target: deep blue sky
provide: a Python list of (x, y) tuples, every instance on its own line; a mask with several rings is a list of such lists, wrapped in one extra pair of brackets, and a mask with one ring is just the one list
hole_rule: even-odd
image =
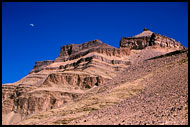
[[(19, 80), (23, 77), (26, 76), (33, 67), (36, 61), (49, 60), (53, 60), (58, 56), (61, 46), (71, 43), (79, 44), (85, 42), (96, 39), (99, 39), (103, 42), (118, 48), (121, 37), (128, 37), (133, 36), (141, 32), (146, 27), (152, 31), (175, 39), (176, 40), (181, 42), (184, 46), (188, 47), (188, 2), (159, 3), (155, 2), (151, 3), (146, 2), (140, 3), (136, 2), (104, 3), (93, 2), (89, 3), (84, 2), (78, 3), (60, 3), (20, 2), (15, 3), (13, 2), (3, 2), (2, 7), (2, 83), (11, 83)], [(30, 25), (34, 23), (34, 26)]]

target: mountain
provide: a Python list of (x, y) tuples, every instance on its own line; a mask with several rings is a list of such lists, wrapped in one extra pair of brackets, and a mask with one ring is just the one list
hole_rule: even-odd
[[(7, 124), (92, 124), (124, 124), (187, 124), (187, 116), (188, 111), (186, 107), (188, 105), (187, 96), (188, 91), (187, 82), (188, 71), (187, 70), (188, 56), (187, 58), (188, 50), (183, 45), (171, 38), (153, 32), (145, 28), (142, 33), (132, 37), (123, 37), (120, 41), (120, 48), (115, 48), (98, 40), (94, 40), (80, 44), (70, 44), (62, 47), (58, 56), (55, 60), (51, 60), (39, 61), (35, 63), (34, 67), (27, 76), (14, 83), (2, 85), (2, 123)], [(153, 112), (159, 116), (154, 118), (153, 122), (151, 121)], [(167, 115), (171, 107), (173, 114)], [(164, 116), (158, 114), (162, 111)], [(124, 122), (118, 121), (123, 119)], [(179, 118), (182, 122), (177, 121)], [(181, 106), (180, 110), (176, 110)]]

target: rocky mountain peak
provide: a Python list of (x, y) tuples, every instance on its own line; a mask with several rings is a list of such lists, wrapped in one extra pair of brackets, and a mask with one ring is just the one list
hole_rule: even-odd
[[(143, 93), (150, 93), (152, 97), (155, 93), (155, 99), (152, 99), (152, 105), (158, 97), (158, 94), (164, 94), (163, 90), (169, 90), (168, 86), (161, 89), (156, 89), (149, 90), (149, 88), (153, 88), (156, 86), (159, 88), (165, 85), (159, 81), (178, 78), (180, 80), (175, 83), (173, 79), (171, 83), (172, 92), (178, 88), (188, 90), (186, 85), (188, 80), (181, 80), (181, 77), (187, 77), (187, 70), (189, 69), (184, 68), (186, 73), (182, 72), (180, 68), (175, 69), (179, 63), (179, 67), (187, 66), (188, 59), (185, 50), (180, 52), (178, 50), (184, 48), (181, 44), (173, 39), (167, 37), (153, 32), (145, 28), (144, 31), (136, 36), (123, 38), (120, 43), (120, 48), (115, 48), (97, 39), (80, 44), (70, 44), (62, 46), (58, 57), (54, 60), (37, 61), (34, 67), (28, 75), (15, 83), (2, 85), (2, 123), (5, 124), (57, 124), (65, 124), (80, 117), (85, 114), (86, 115), (92, 111), (98, 110), (106, 106), (119, 103), (124, 99), (131, 97), (140, 92), (142, 87), (146, 86), (148, 91)], [(134, 111), (132, 108), (128, 107), (129, 111), (124, 106), (124, 110), (128, 111), (125, 120), (129, 118), (129, 122), (126, 124), (131, 124), (131, 118), (128, 114), (134, 115), (139, 108), (138, 106)], [(175, 77), (169, 73), (166, 76), (162, 74), (166, 69), (170, 69), (167, 71), (175, 70), (172, 74), (176, 74), (181, 73), (182, 76), (174, 75)], [(156, 68), (165, 70), (163, 71), (159, 71), (159, 75), (153, 79), (152, 75), (157, 73)], [(147, 111), (153, 110), (147, 106), (151, 105), (145, 101), (141, 107), (148, 107)], [(176, 92), (186, 96), (187, 92), (180, 90)], [(140, 98), (137, 105), (141, 104), (142, 98)], [(158, 46), (162, 48), (151, 48), (151, 46)], [(134, 102), (131, 106), (137, 103), (133, 100), (129, 102)], [(155, 112), (160, 113), (155, 106)], [(182, 83), (177, 86), (172, 87), (178, 83)], [(151, 120), (156, 117), (152, 116), (149, 119)], [(113, 111), (118, 108), (118, 107), (108, 111)], [(156, 84), (149, 83), (151, 80)], [(170, 96), (166, 96), (166, 101)], [(174, 64), (168, 64), (169, 61)], [(166, 62), (168, 66), (164, 67)], [(113, 118), (116, 115), (114, 111)], [(150, 116), (150, 114), (145, 114), (146, 116)], [(95, 123), (97, 119), (93, 118)], [(172, 78), (164, 78), (170, 76)], [(178, 99), (182, 97), (174, 97)], [(168, 104), (164, 105), (168, 108)], [(152, 87), (147, 86), (152, 84)], [(146, 94), (145, 97), (150, 97)], [(172, 106), (172, 111), (175, 110)], [(139, 110), (140, 111), (144, 110), (144, 108)], [(168, 114), (164, 114), (165, 117)], [(159, 96), (163, 98), (164, 96)]]
[(153, 33), (153, 32), (145, 28), (144, 27), (144, 31), (141, 33), (137, 35), (133, 36), (134, 37), (150, 37)]
[(150, 31), (146, 28), (144, 28), (144, 31)]
[(166, 48), (181, 49), (185, 49), (185, 47), (179, 42), (173, 39), (163, 35), (158, 34), (149, 30), (146, 28), (143, 29), (145, 30), (141, 33), (132, 37), (123, 37), (120, 42), (120, 47), (134, 49), (143, 49), (147, 47), (154, 46), (154, 47), (156, 46), (164, 48), (168, 47)]

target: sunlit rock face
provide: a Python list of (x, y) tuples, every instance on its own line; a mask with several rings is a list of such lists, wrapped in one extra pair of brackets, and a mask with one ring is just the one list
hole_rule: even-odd
[(184, 46), (180, 44), (180, 43), (173, 39), (166, 36), (161, 35), (153, 32), (145, 28), (143, 32), (135, 36), (131, 37), (123, 37), (120, 42), (120, 47), (126, 47), (132, 49), (143, 49), (149, 46), (159, 46), (164, 48), (165, 47), (173, 48), (178, 49), (184, 49)]
[[(40, 117), (35, 117), (35, 115), (46, 112), (69, 106), (72, 103), (74, 107), (75, 101), (87, 95), (97, 95), (96, 90), (100, 88), (100, 94), (102, 89), (106, 91), (110, 86), (110, 89), (120, 85), (127, 79), (129, 81), (143, 72), (140, 71), (136, 73), (137, 68), (136, 64), (143, 65), (142, 63), (147, 60), (177, 50), (184, 49), (184, 47), (178, 42), (168, 37), (157, 34), (146, 29), (141, 33), (132, 37), (125, 37), (121, 39), (119, 48), (113, 47), (99, 40), (93, 40), (80, 44), (70, 44), (61, 47), (58, 57), (54, 60), (37, 61), (29, 74), (18, 81), (14, 83), (2, 85), (2, 120), (3, 124), (25, 124), (29, 122), (31, 125), (33, 120)], [(130, 68), (130, 72), (123, 73), (123, 72)], [(61, 109), (62, 114), (68, 113)], [(89, 109), (88, 106), (83, 109)], [(46, 120), (47, 124), (50, 121)], [(31, 117), (32, 121), (29, 120)], [(79, 110), (80, 112), (84, 110)]]

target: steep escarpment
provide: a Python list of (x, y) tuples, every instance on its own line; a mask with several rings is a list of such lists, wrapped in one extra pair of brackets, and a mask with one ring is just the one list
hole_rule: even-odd
[(62, 47), (58, 57), (54, 60), (39, 61), (35, 63), (34, 67), (28, 75), (17, 82), (8, 90), (10, 85), (3, 85), (3, 114), (8, 114), (7, 116), (11, 115), (11, 120), (6, 121), (6, 117), (3, 117), (3, 124), (14, 124), (20, 120), (25, 119), (33, 114), (64, 106), (67, 103), (72, 102), (76, 98), (82, 94), (89, 89), (103, 85), (106, 81), (111, 79), (116, 76), (119, 71), (126, 68), (131, 63), (123, 58), (129, 55), (129, 50), (127, 49), (121, 50), (105, 44), (98, 40), (94, 40), (81, 44), (73, 44), (67, 45)]
[(141, 33), (135, 36), (131, 37), (123, 37), (120, 42), (120, 47), (129, 47), (131, 49), (143, 49), (149, 46), (155, 46), (164, 47), (162, 48), (166, 47), (178, 49), (181, 50), (179, 49), (184, 49), (185, 47), (175, 40), (166, 36), (155, 33), (147, 29), (143, 29), (145, 30)]
[(60, 85), (57, 87), (64, 87), (64, 85), (73, 86), (75, 90), (76, 89), (88, 89), (93, 87), (96, 86), (102, 85), (107, 79), (104, 78), (100, 76), (95, 76), (87, 74), (82, 74), (70, 73), (66, 72), (68, 73), (60, 73), (54, 74), (56, 73), (49, 74), (49, 75), (42, 85), (42, 87), (48, 87), (46, 86), (53, 87), (55, 85)]
[[(125, 49), (121, 48), (115, 48), (111, 46), (101, 42), (100, 40), (94, 40), (81, 44), (70, 44), (62, 47), (60, 51), (59, 56), (53, 61), (42, 61), (36, 62), (34, 67), (32, 71), (29, 73), (34, 73), (38, 72), (42, 70), (49, 70), (62, 69), (64, 65), (66, 67), (71, 66), (76, 69), (76, 67), (79, 63), (84, 62), (90, 62), (94, 59), (97, 59), (101, 61), (106, 62), (109, 64), (116, 63), (123, 63), (117, 61), (124, 61), (123, 57), (124, 58), (127, 57), (130, 53), (130, 49), (126, 48)], [(66, 65), (64, 64), (69, 63)]]
[(34, 70), (29, 73), (35, 72), (39, 72), (38, 71), (44, 68), (48, 65), (49, 65), (55, 61), (51, 60), (46, 60), (44, 61), (37, 61), (34, 66), (33, 69)]
[[(170, 56), (166, 56), (161, 58), (158, 58), (151, 60), (144, 61), (144, 63), (140, 65), (132, 65), (127, 69), (117, 76), (118, 77), (108, 81), (102, 86), (96, 87), (84, 93), (78, 98), (76, 98), (74, 102), (68, 103), (62, 107), (57, 109), (54, 109), (31, 116), (19, 123), (20, 124), (59, 124), (57, 125), (66, 124), (117, 124), (115, 125), (124, 124), (187, 124), (188, 118), (187, 120), (188, 113), (187, 104), (188, 95), (187, 66), (188, 60), (186, 52)], [(168, 80), (175, 76), (176, 81), (174, 80)], [(175, 71), (176, 73), (170, 74)], [(179, 81), (176, 83), (174, 82)]]
[[(44, 81), (39, 84), (18, 84), (20, 85), (10, 87), (10, 85), (3, 85), (2, 100), (3, 107), (2, 111), (3, 115), (3, 123), (6, 124), (15, 124), (21, 120), (26, 118), (34, 114), (52, 109), (61, 107), (68, 103), (74, 101), (72, 100), (84, 93), (84, 90), (87, 90), (93, 87), (96, 87), (101, 85), (108, 80), (108, 79), (98, 76), (88, 74), (84, 74), (80, 73), (78, 74), (69, 72), (66, 73), (52, 73), (47, 76)], [(6, 117), (9, 117), (13, 120), (7, 121)]]
[[(143, 81), (151, 81), (152, 74), (151, 72), (159, 68), (162, 68), (167, 61), (164, 57), (172, 58), (178, 54), (186, 53), (185, 48), (178, 42), (172, 39), (155, 33), (145, 29), (142, 33), (135, 36), (121, 39), (119, 48), (115, 48), (102, 42), (99, 40), (94, 40), (80, 44), (70, 44), (61, 47), (58, 57), (54, 60), (37, 61), (34, 66), (27, 76), (16, 82), (11, 84), (6, 84), (2, 86), (2, 120), (3, 124), (66, 124), (75, 119), (77, 119), (94, 111), (104, 108), (108, 106), (112, 106), (119, 103), (125, 99), (140, 93), (146, 84), (140, 85)], [(159, 58), (164, 58), (163, 60), (159, 61)], [(177, 56), (175, 59), (179, 60)], [(163, 64), (158, 64), (160, 62)]]
[(60, 61), (58, 62), (63, 61), (64, 61), (76, 59), (85, 55), (92, 52), (95, 52), (109, 56), (114, 56), (121, 57), (121, 55), (129, 55), (130, 52), (126, 49), (127, 50), (122, 50), (122, 51), (118, 49), (104, 43), (103, 43), (99, 40), (92, 40), (94, 41), (90, 41), (82, 44), (73, 44), (67, 45), (62, 47), (60, 52), (58, 58), (56, 58), (55, 62)]

